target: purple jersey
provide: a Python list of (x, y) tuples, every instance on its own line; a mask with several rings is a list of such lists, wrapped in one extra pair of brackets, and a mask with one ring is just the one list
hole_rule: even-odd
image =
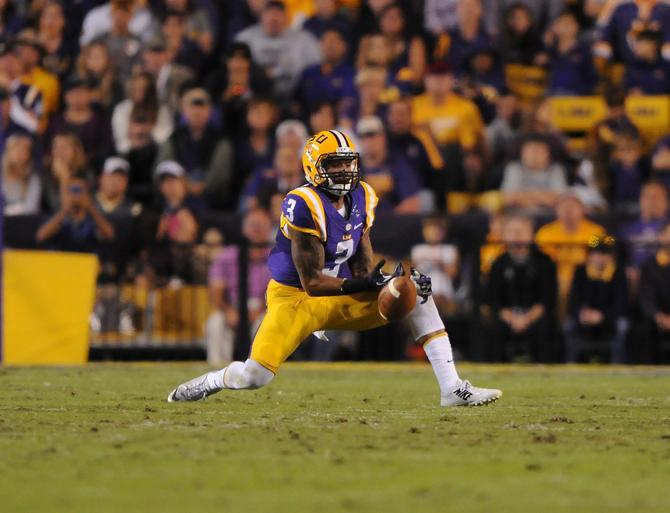
[(373, 224), (378, 199), (372, 187), (362, 181), (356, 188), (349, 193), (348, 216), (342, 216), (333, 205), (326, 193), (310, 185), (306, 185), (289, 192), (283, 201), (280, 222), (280, 229), (277, 234), (276, 243), (269, 257), (269, 267), (272, 278), (279, 283), (296, 287), (301, 287), (298, 271), (293, 264), (288, 227), (315, 236), (321, 240), (325, 251), (325, 262), (324, 273), (336, 277), (350, 277), (351, 273), (347, 261), (357, 250), (362, 236)]

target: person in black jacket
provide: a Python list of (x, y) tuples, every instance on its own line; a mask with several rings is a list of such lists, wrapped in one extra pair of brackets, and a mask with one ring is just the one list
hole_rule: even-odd
[(615, 252), (615, 240), (611, 235), (590, 237), (586, 263), (576, 268), (569, 295), (568, 314), (564, 326), (566, 358), (567, 362), (576, 362), (594, 343), (609, 346), (611, 363), (623, 363), (626, 359), (625, 341), (629, 326), (627, 315), (628, 306), (627, 301), (628, 295), (627, 282), (623, 266), (618, 265)]
[[(631, 346), (633, 360), (640, 363), (668, 363), (670, 359), (670, 223), (667, 223), (658, 236), (659, 248), (655, 256), (644, 263), (641, 268), (639, 297), (643, 316), (646, 321), (646, 333), (640, 337), (635, 337), (635, 341)], [(665, 355), (661, 350), (665, 348)]]
[(487, 293), (491, 333), (485, 348), (488, 358), (494, 361), (528, 357), (535, 361), (548, 362), (558, 361), (559, 355), (556, 340), (555, 312), (557, 300), (557, 286), (556, 267), (552, 260), (533, 245), (533, 223), (530, 218), (519, 215), (512, 215), (505, 218), (502, 235), (506, 251), (494, 261), (489, 278)]

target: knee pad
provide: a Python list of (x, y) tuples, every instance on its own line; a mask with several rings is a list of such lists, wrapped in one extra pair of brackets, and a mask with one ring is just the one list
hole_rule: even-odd
[(422, 304), (420, 298), (417, 298), (417, 302), (415, 307), (407, 318), (415, 341), (424, 336), (445, 329), (444, 324), (440, 317), (439, 313), (432, 297), (429, 297), (427, 301)]

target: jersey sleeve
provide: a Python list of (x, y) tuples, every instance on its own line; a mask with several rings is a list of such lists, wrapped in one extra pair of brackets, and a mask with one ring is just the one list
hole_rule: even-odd
[(322, 206), (318, 197), (313, 191), (304, 191), (296, 190), (288, 194), (285, 198), (282, 204), (282, 212), (280, 222), (280, 227), (284, 235), (290, 239), (289, 228), (305, 233), (313, 235), (324, 241), (326, 240), (325, 217)]
[(365, 182), (361, 181), (360, 183), (365, 193), (365, 214), (366, 212), (364, 233), (370, 229), (374, 223), (376, 210), (379, 201), (374, 189), (370, 185)]

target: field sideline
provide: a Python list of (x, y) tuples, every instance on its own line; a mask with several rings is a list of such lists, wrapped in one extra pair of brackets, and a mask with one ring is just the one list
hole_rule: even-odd
[(474, 512), (667, 513), (670, 503), (670, 367), (544, 366), (461, 365), (461, 374), (479, 385), (503, 388), (505, 395), (498, 404), (484, 408), (444, 409), (439, 407), (437, 385), (427, 364), (288, 364), (267, 388), (252, 392), (224, 392), (198, 404), (167, 404), (164, 399), (172, 386), (207, 369), (201, 364), (93, 364), (80, 368), (0, 368), (0, 512), (9, 513), (257, 512), (261, 513), (400, 512)]

